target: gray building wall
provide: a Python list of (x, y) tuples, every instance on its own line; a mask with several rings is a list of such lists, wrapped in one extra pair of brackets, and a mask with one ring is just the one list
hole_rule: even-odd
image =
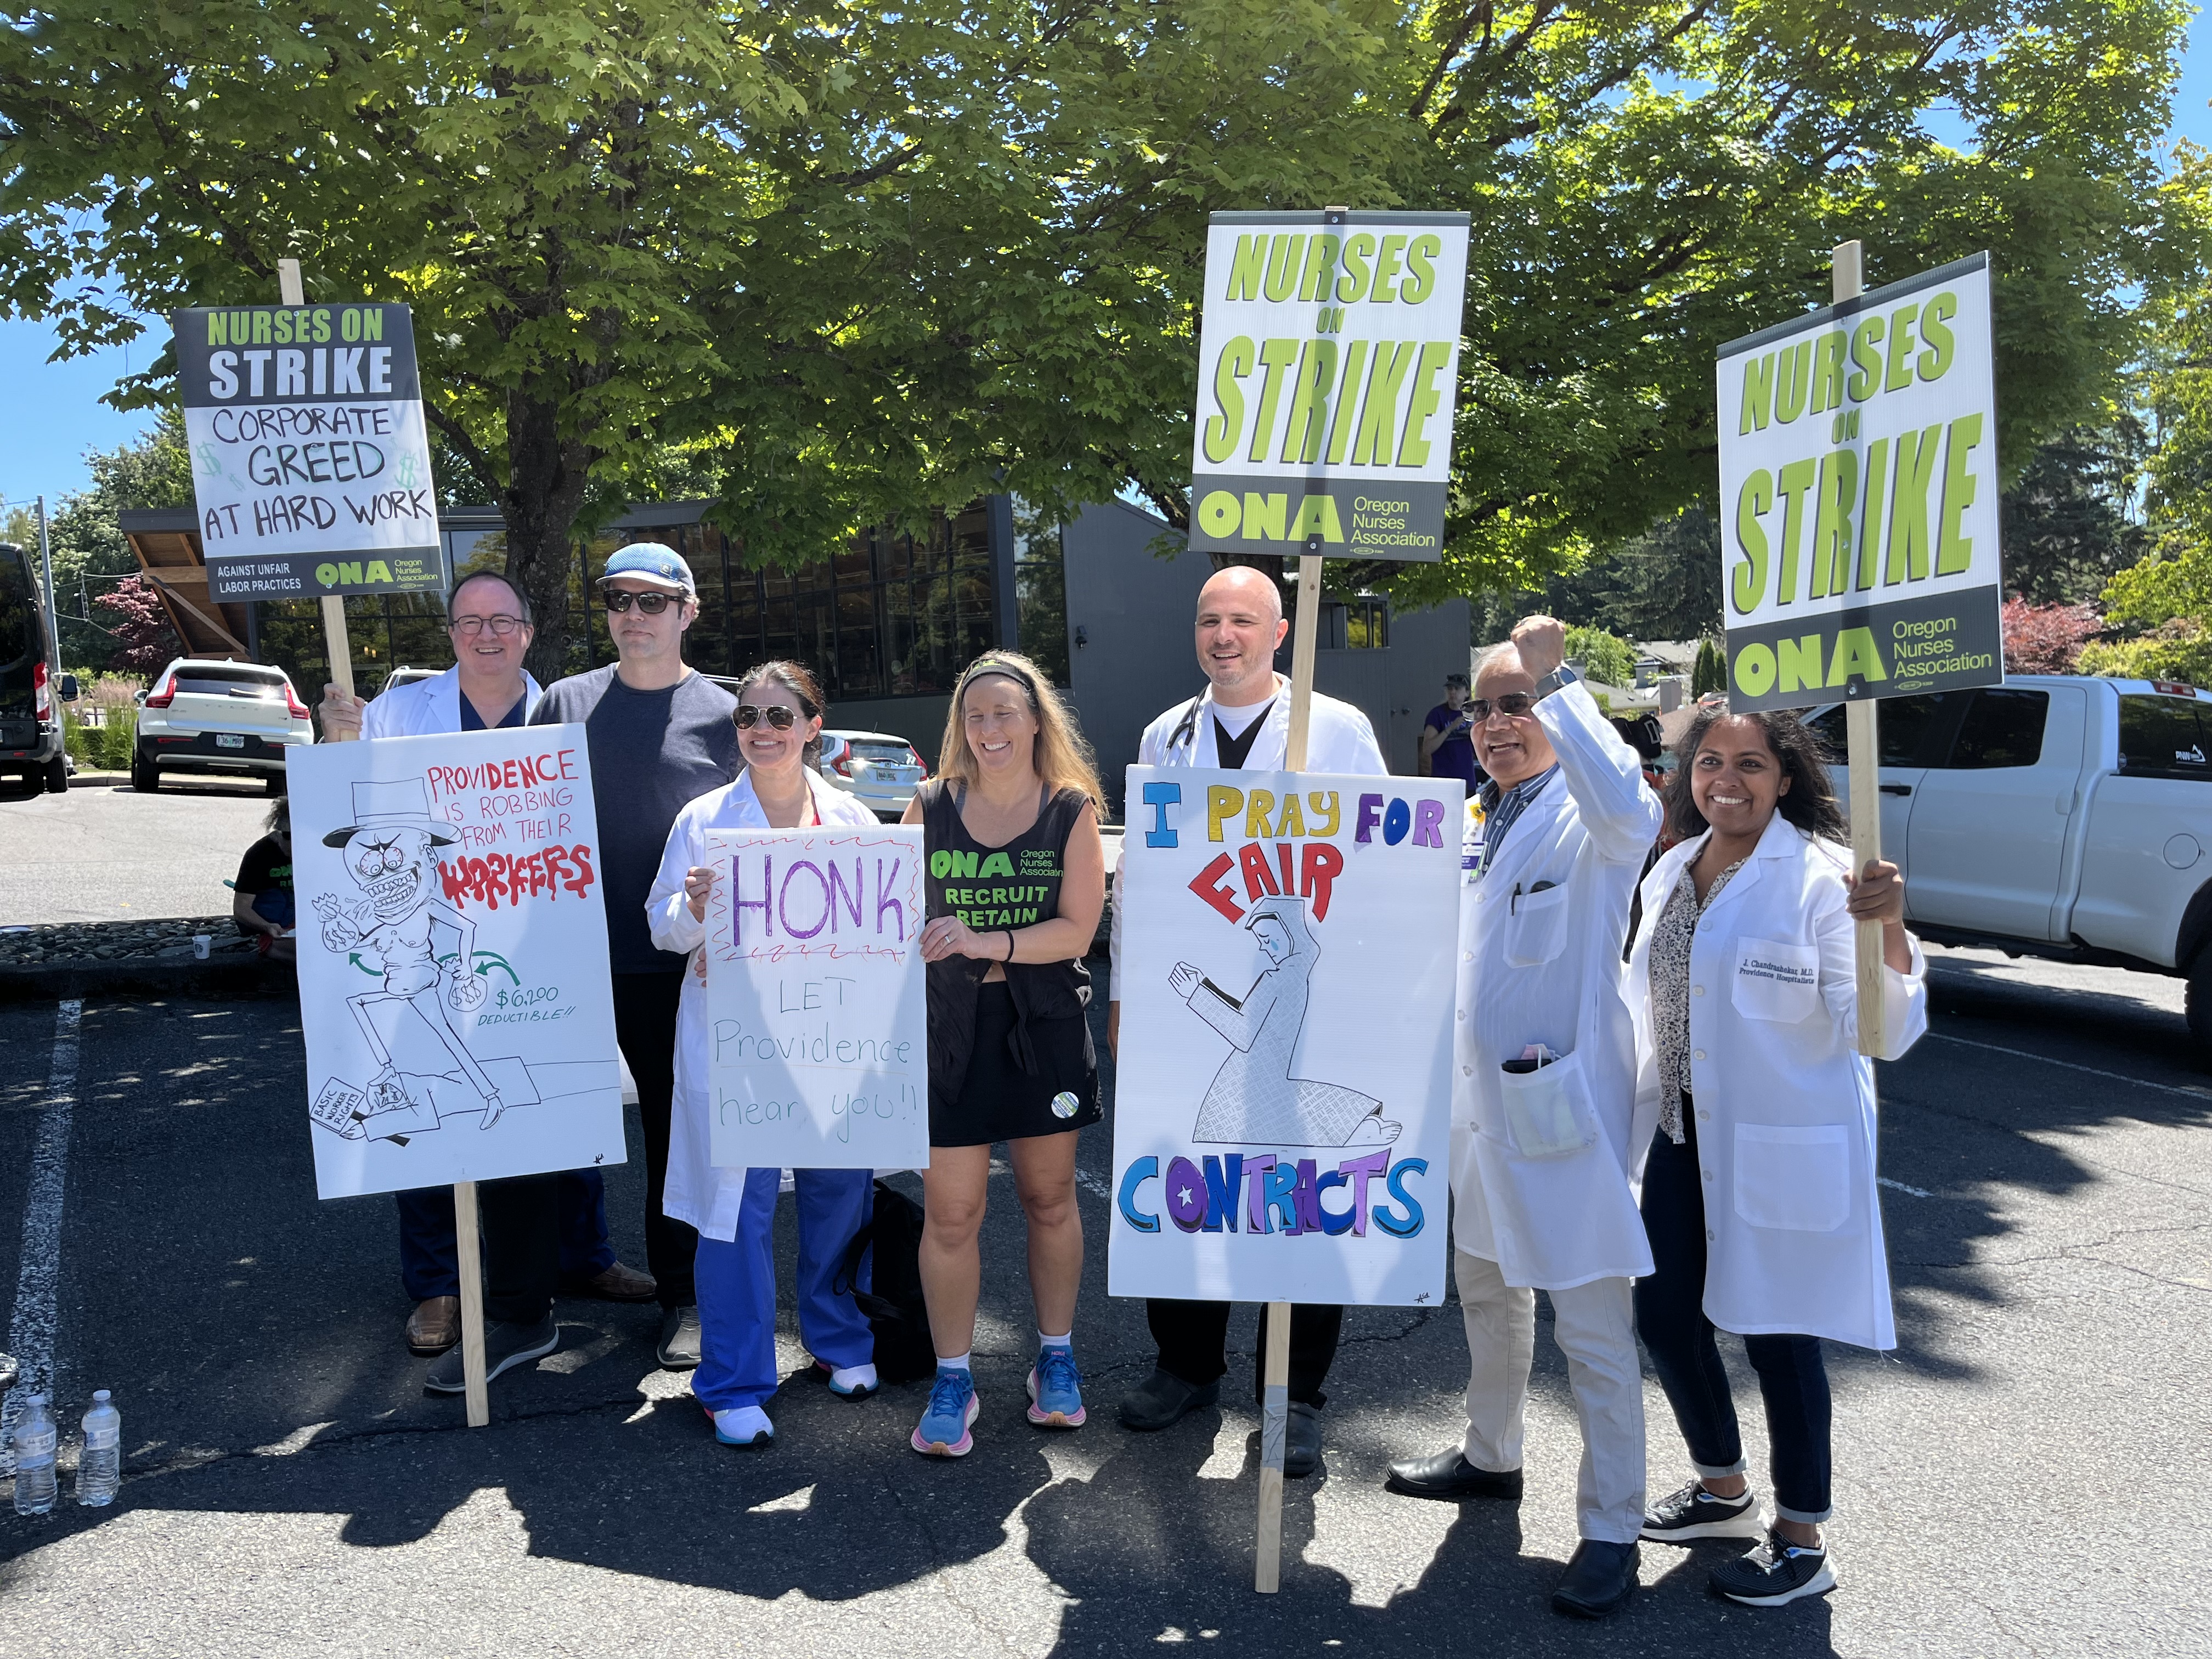
[[(1143, 729), (1159, 714), (1204, 689), (1190, 633), (1199, 591), (1213, 570), (1210, 558), (1184, 550), (1160, 558), (1152, 546), (1169, 528), (1157, 517), (1121, 501), (1091, 508), (1065, 528), (1062, 539), (1070, 635), (1071, 699), (1093, 747), (1118, 817), (1123, 770), (1135, 761)], [(1389, 647), (1380, 649), (1322, 648), (1316, 652), (1316, 689), (1366, 711), (1393, 772), (1414, 772), (1421, 721), (1442, 696), (1443, 675), (1468, 667), (1470, 616), (1465, 600), (1453, 600), (1434, 609), (1392, 617)], [(1289, 672), (1287, 643), (1277, 665)]]

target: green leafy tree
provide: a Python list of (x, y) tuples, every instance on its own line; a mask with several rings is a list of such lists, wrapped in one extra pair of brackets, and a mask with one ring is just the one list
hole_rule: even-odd
[[(274, 300), (276, 259), (300, 258), (309, 299), (374, 296), (414, 306), (429, 418), (452, 467), (442, 493), (494, 501), (506, 514), (508, 568), (540, 611), (532, 667), (556, 672), (567, 643), (562, 602), (573, 536), (681, 473), (713, 478), (725, 521), (756, 559), (817, 559), (866, 522), (926, 526), (935, 512), (999, 487), (1055, 508), (1109, 496), (1128, 477), (1170, 480), (1188, 441), (1190, 379), (1188, 305), (1207, 210), (1266, 198), (1340, 199), (1369, 168), (1358, 74), (1383, 39), (1325, 7), (1211, 0), (1155, 9), (1094, 4), (738, 5), (726, 0), (596, 0), (553, 8), (495, 0), (330, 0), (305, 13), (246, 0), (204, 0), (185, 25), (165, 5), (58, 0), (0, 33), (0, 294), (16, 312), (57, 316), (65, 342), (87, 347), (132, 337), (136, 311)], [(160, 398), (173, 365), (166, 358), (123, 392), (125, 404)]]
[(1701, 697), (1711, 692), (1727, 690), (1725, 659), (1715, 641), (1709, 637), (1702, 640), (1692, 667), (1691, 693), (1693, 697)]
[(99, 599), (126, 578), (137, 576), (138, 567), (120, 528), (121, 511), (188, 507), (193, 502), (189, 458), (184, 446), (182, 422), (173, 411), (161, 411), (149, 431), (128, 443), (85, 457), (90, 485), (51, 507), (49, 526), (63, 661), (76, 667), (106, 663), (118, 648), (115, 617), (99, 607)]
[[(2142, 412), (2148, 435), (2142, 468), (2146, 555), (2112, 576), (2101, 593), (2106, 624), (2122, 636), (2087, 644), (2079, 656), (2080, 672), (2212, 684), (2212, 279), (2183, 292), (2154, 299), (2155, 329), (2142, 378)], [(2169, 188), (2203, 207), (2212, 204), (2212, 155), (2186, 148), (2179, 177)]]
[(1575, 626), (1565, 632), (1565, 655), (1583, 661), (1587, 677), (1611, 686), (1627, 688), (1635, 685), (1637, 650), (1631, 641), (1597, 629)]
[[(2002, 453), (2014, 458), (2087, 413), (2140, 342), (2126, 294), (2161, 292), (2197, 258), (2196, 202), (2161, 186), (2155, 156), (2186, 10), (2175, 0), (1905, 0), (1878, 8), (1809, 0), (1366, 3), (1368, 0), (923, 0), (895, 9), (705, 0), (323, 0), (311, 10), (204, 0), (185, 15), (153, 0), (52, 0), (0, 33), (0, 301), (86, 347), (131, 337), (144, 311), (274, 298), (276, 259), (300, 258), (311, 298), (376, 296), (415, 306), (433, 423), (472, 494), (506, 512), (509, 567), (542, 611), (533, 667), (559, 664), (570, 537), (682, 472), (712, 477), (722, 519), (756, 560), (817, 558), (860, 524), (931, 517), (994, 488), (1058, 513), (1133, 483), (1176, 524), (1185, 523), (1203, 228), (1210, 209), (1322, 205), (1468, 209), (1475, 216), (1446, 558), (1385, 571), (1401, 603), (1530, 587), (1711, 493), (1714, 347), (1826, 297), (1826, 248), (1858, 234), (1877, 283), (1986, 246), (1996, 255)], [(1917, 112), (1954, 108), (1975, 137), (1963, 152), (1930, 139)], [(125, 389), (125, 402), (162, 395), (166, 361)]]
[(2145, 441), (2144, 429), (2132, 410), (2122, 410), (2108, 428), (2072, 428), (2038, 447), (2000, 503), (2005, 590), (2034, 605), (2076, 605), (2096, 599), (2113, 575), (2143, 556), (2150, 538), (2147, 527), (2131, 517)]

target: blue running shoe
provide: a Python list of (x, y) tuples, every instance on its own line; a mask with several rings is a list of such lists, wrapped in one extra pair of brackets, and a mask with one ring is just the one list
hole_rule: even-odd
[(1080, 1396), (1080, 1377), (1070, 1347), (1058, 1346), (1043, 1347), (1026, 1382), (1030, 1403), (1026, 1411), (1030, 1423), (1041, 1427), (1073, 1430), (1083, 1425), (1087, 1416)]
[(909, 1441), (915, 1449), (926, 1455), (951, 1457), (965, 1456), (973, 1448), (970, 1427), (980, 1408), (969, 1371), (941, 1370), (936, 1374), (928, 1404)]

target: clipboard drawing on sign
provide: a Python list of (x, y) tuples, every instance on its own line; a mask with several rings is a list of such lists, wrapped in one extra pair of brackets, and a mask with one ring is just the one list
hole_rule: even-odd
[(1331, 1146), (1395, 1142), (1401, 1125), (1380, 1116), (1382, 1102), (1346, 1086), (1293, 1076), (1320, 947), (1312, 934), (1303, 898), (1271, 897), (1253, 908), (1243, 923), (1268, 963), (1241, 999), (1230, 995), (1188, 963), (1177, 963), (1169, 975), (1171, 988), (1188, 1007), (1232, 1046), (1201, 1103), (1192, 1138), (1198, 1142)]

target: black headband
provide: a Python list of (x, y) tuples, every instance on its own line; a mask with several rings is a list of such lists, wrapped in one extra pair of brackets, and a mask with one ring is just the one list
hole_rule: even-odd
[(1034, 707), (1038, 702), (1037, 688), (1033, 678), (1028, 672), (1013, 663), (1004, 659), (987, 657), (972, 663), (962, 675), (957, 695), (963, 695), (968, 685), (975, 678), (993, 672), (1015, 679), (1025, 690)]

